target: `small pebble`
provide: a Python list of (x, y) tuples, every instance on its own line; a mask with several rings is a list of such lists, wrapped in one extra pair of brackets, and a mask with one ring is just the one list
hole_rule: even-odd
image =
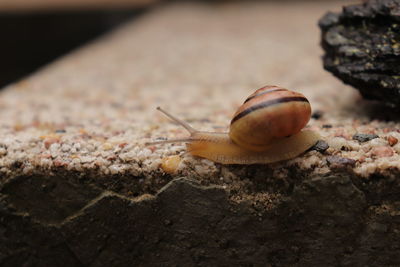
[(54, 160), (53, 163), (55, 167), (61, 167), (67, 165), (67, 164), (62, 161), (58, 160)]
[(317, 110), (313, 112), (311, 116), (313, 118), (317, 120), (321, 118), (323, 115), (323, 111), (319, 110)]
[(111, 174), (118, 174), (121, 170), (120, 166), (116, 165), (111, 165), (110, 167), (109, 165), (109, 170)]
[(371, 140), (369, 143), (370, 146), (373, 147), (381, 146), (385, 146), (387, 145), (387, 141), (381, 138), (378, 138)]
[(309, 150), (315, 150), (322, 153), (326, 151), (329, 147), (328, 143), (323, 140), (318, 140), (318, 142)]
[(153, 153), (156, 151), (157, 147), (155, 146), (148, 146), (148, 149)]
[(63, 144), (61, 148), (62, 152), (66, 152), (70, 151), (71, 147), (71, 146), (67, 144)]
[(59, 149), (60, 148), (60, 144), (56, 142), (52, 143), (48, 148), (52, 153), (56, 153)]
[(118, 146), (121, 148), (123, 148), (129, 144), (125, 142), (124, 143), (120, 143)]
[(122, 161), (127, 162), (135, 159), (136, 158), (136, 154), (134, 152), (130, 151), (129, 152), (123, 153), (119, 155), (119, 157)]
[(396, 151), (400, 156), (400, 143), (397, 143), (397, 144), (393, 146), (394, 151)]
[(7, 150), (5, 148), (1, 147), (0, 148), (0, 156), (3, 156), (7, 154)]
[(351, 139), (350, 138), (350, 134), (348, 130), (349, 129), (346, 129), (341, 127), (336, 129), (335, 128), (334, 135), (336, 137), (341, 137), (347, 140)]
[(107, 150), (111, 150), (113, 147), (113, 145), (107, 142), (103, 144), (103, 149), (107, 151)]
[(376, 147), (372, 148), (371, 153), (371, 155), (377, 158), (388, 157), (389, 157), (393, 156), (394, 152), (392, 148), (388, 146), (378, 146), (380, 147)]
[(388, 136), (387, 140), (390, 146), (393, 146), (397, 144), (398, 143), (398, 139), (392, 136)]
[(181, 159), (179, 155), (174, 155), (162, 159), (161, 167), (165, 172), (170, 174), (174, 174), (177, 170), (181, 161)]
[(346, 139), (345, 139), (341, 137), (335, 137), (328, 140), (329, 144), (330, 147), (336, 150), (342, 150), (342, 148), (346, 147), (347, 143)]
[(350, 167), (354, 167), (356, 163), (356, 160), (342, 157), (336, 156), (328, 156), (326, 159), (329, 167), (334, 168), (339, 168)]
[(366, 142), (379, 137), (378, 135), (374, 134), (366, 134), (358, 133), (352, 136), (353, 140), (356, 140), (360, 142)]
[(362, 163), (366, 161), (366, 157), (364, 156), (360, 156), (358, 160), (358, 162)]
[(60, 138), (56, 136), (48, 136), (50, 137), (45, 137), (44, 140), (44, 145), (46, 149), (49, 149), (52, 144), (57, 143), (60, 141)]
[(322, 125), (322, 128), (332, 128), (332, 125), (330, 124), (326, 124)]
[(17, 131), (21, 131), (25, 129), (25, 126), (19, 123), (16, 123), (13, 127), (14, 130)]
[(80, 143), (76, 143), (73, 145), (73, 149), (74, 147), (78, 152), (81, 148), (81, 144)]

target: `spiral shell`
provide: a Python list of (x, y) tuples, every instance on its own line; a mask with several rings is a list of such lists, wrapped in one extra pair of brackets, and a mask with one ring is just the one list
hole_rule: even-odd
[(231, 121), (229, 135), (233, 142), (245, 148), (255, 151), (260, 151), (264, 150), (273, 143), (275, 138), (280, 138), (290, 136), (300, 132), (303, 127), (308, 123), (311, 115), (311, 105), (302, 93), (295, 92), (276, 86), (266, 86), (257, 90), (245, 100), (234, 115)]

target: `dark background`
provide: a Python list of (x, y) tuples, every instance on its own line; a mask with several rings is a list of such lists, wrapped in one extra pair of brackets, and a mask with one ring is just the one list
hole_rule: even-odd
[(133, 8), (116, 9), (112, 10), (107, 9), (101, 10), (84, 10), (28, 12), (14, 12), (0, 13), (0, 88), (25, 76), (31, 73), (47, 63), (61, 56), (75, 48), (97, 37), (129, 19), (139, 16), (144, 11), (143, 7), (139, 9)]
[[(23, 0), (11, 3), (0, 5), (0, 89), (8, 84), (18, 80), (77, 47), (82, 45), (130, 19), (136, 18), (155, 5), (172, 1), (148, 0), (109, 0), (71, 1), (67, 0), (56, 2), (41, 0), (27, 0), (25, 6)], [(203, 2), (225, 4), (236, 0), (203, 0)], [(285, 0), (290, 4), (290, 0)]]

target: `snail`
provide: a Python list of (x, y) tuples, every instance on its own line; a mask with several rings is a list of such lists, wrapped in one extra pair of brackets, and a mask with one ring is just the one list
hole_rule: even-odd
[(246, 99), (236, 112), (231, 120), (229, 133), (207, 132), (197, 130), (159, 107), (156, 109), (185, 128), (191, 135), (187, 138), (157, 141), (145, 143), (151, 145), (179, 142), (187, 142), (187, 150), (190, 154), (208, 159), (223, 164), (254, 164), (271, 163), (295, 158), (314, 145), (321, 138), (316, 132), (309, 130), (302, 130), (309, 121), (311, 114), (311, 107), (309, 101), (302, 94), (276, 86), (266, 86), (257, 90)]

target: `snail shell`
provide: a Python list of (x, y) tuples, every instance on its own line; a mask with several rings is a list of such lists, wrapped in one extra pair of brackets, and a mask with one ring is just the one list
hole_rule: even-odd
[(206, 158), (224, 164), (245, 164), (270, 163), (294, 158), (304, 152), (316, 143), (320, 138), (318, 134), (309, 130), (302, 130), (309, 120), (311, 115), (311, 109), (310, 104), (304, 95), (276, 86), (266, 86), (259, 89), (247, 98), (235, 114), (231, 122), (229, 133), (220, 133), (199, 131), (160, 108), (156, 108), (190, 132), (189, 138), (167, 140), (147, 143), (149, 145), (177, 142), (187, 142), (187, 151), (193, 155)]
[(258, 151), (262, 151), (271, 145), (273, 139), (291, 136), (298, 133), (301, 129), (305, 127), (309, 120), (311, 115), (311, 107), (307, 99), (302, 94), (295, 92), (276, 86), (266, 86), (257, 90), (245, 100), (243, 104), (239, 107), (231, 121), (229, 135), (232, 140), (237, 144), (250, 150)]

